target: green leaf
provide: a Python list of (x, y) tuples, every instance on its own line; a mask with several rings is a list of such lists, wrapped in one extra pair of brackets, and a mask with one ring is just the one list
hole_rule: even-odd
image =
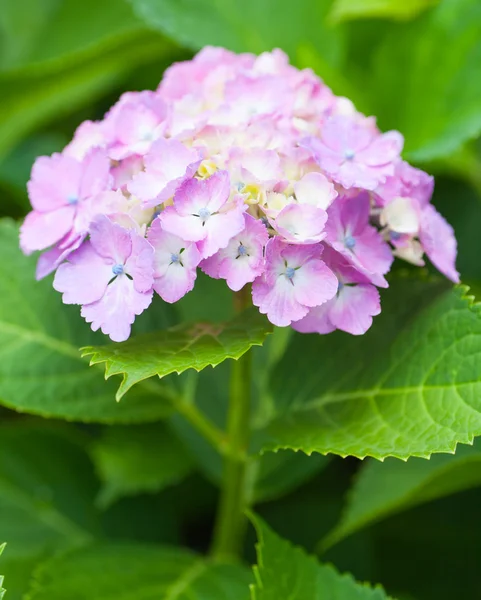
[(260, 518), (252, 516), (251, 519), (256, 529), (258, 538), (257, 551), (257, 559), (258, 565), (254, 567), (255, 584), (251, 586), (252, 600), (275, 600), (291, 598), (306, 600), (323, 600), (327, 598), (334, 598), (338, 600), (387, 600), (388, 597), (381, 587), (373, 588), (365, 584), (359, 584), (348, 574), (341, 575), (332, 566), (320, 564), (313, 556), (309, 556), (303, 549), (293, 546), (273, 532)]
[(418, 161), (447, 157), (467, 140), (476, 138), (481, 133), (481, 106), (479, 102), (481, 91), (481, 4), (476, 0), (442, 0), (438, 7), (408, 25), (386, 28), (384, 23), (375, 32), (375, 37), (364, 40), (364, 45), (375, 46), (374, 58), (359, 80), (357, 85), (366, 85), (372, 92), (371, 110), (378, 116), (383, 127), (396, 127), (405, 135), (408, 158)]
[(327, 548), (360, 529), (387, 517), (417, 505), (467, 489), (481, 485), (481, 455), (480, 444), (475, 447), (460, 446), (454, 456), (446, 455), (433, 455), (429, 461), (413, 458), (404, 463), (391, 458), (382, 463), (371, 461), (362, 467), (349, 494), (347, 505), (340, 522), (322, 543), (322, 547)]
[[(3, 598), (6, 590), (3, 587), (4, 576), (0, 575), (0, 600)], [(0, 545), (0, 556), (1, 556), (6, 546), (6, 543), (2, 543), (4, 544)]]
[(85, 104), (91, 104), (94, 100), (114, 87), (139, 64), (165, 58), (171, 53), (173, 47), (161, 36), (147, 29), (135, 16), (127, 0), (104, 0), (100, 3), (90, 0), (79, 3), (75, 0), (47, 0), (39, 5), (36, 0), (6, 0), (0, 16), (0, 33), (4, 33), (4, 44), (0, 48), (0, 86), (3, 92), (0, 101), (0, 155), (4, 154), (31, 130), (52, 119), (70, 113)]
[(346, 20), (363, 18), (380, 17), (403, 20), (408, 20), (413, 18), (426, 9), (436, 4), (441, 0), (339, 0), (335, 0), (330, 15), (333, 21), (337, 22)]
[[(90, 327), (80, 319), (77, 307), (63, 305), (59, 294), (53, 290), (50, 280), (35, 281), (35, 257), (23, 257), (18, 247), (18, 228), (9, 220), (0, 221), (0, 252), (2, 259), (0, 266), (0, 403), (15, 410), (51, 417), (93, 422), (112, 422), (121, 423), (155, 421), (171, 413), (172, 388), (150, 384), (139, 387), (130, 394), (128, 400), (120, 404), (115, 402), (116, 383), (112, 380), (106, 383), (100, 369), (91, 369), (81, 357), (77, 347), (103, 339), (91, 332)], [(150, 329), (164, 325), (170, 319), (163, 303), (158, 311), (154, 307), (141, 317), (138, 324), (141, 329), (144, 316)]]
[(203, 323), (179, 325), (168, 330), (136, 337), (126, 342), (97, 347), (87, 347), (83, 349), (83, 356), (92, 356), (91, 365), (106, 363), (105, 368), (106, 378), (119, 374), (123, 374), (123, 380), (117, 393), (118, 400), (133, 386), (141, 381), (156, 375), (161, 378), (172, 373), (181, 373), (189, 369), (200, 371), (209, 366), (215, 367), (228, 358), (237, 360), (254, 345), (261, 345), (268, 334), (272, 331), (272, 327), (264, 316), (252, 307), (229, 322), (219, 324)]
[(20, 600), (34, 566), (47, 555), (55, 551), (89, 543), (98, 532), (97, 515), (93, 505), (98, 485), (90, 462), (84, 450), (85, 438), (77, 432), (73, 426), (57, 426), (16, 421), (0, 426), (0, 532), (8, 541), (8, 552), (2, 563), (2, 571), (8, 583), (9, 591), (8, 597)]
[(125, 496), (131, 496), (146, 492), (157, 492), (181, 480), (192, 471), (192, 462), (183, 445), (167, 426), (160, 424), (148, 424), (144, 425), (123, 427), (109, 427), (104, 430), (100, 439), (93, 444), (91, 452), (97, 472), (103, 484), (97, 500), (104, 507)]
[(27, 596), (27, 600), (91, 600), (93, 592), (96, 600), (117, 600), (121, 598), (132, 598), (147, 600), (247, 600), (249, 593), (250, 573), (240, 566), (211, 563), (192, 553), (182, 549), (135, 544), (99, 545), (71, 552), (48, 562), (36, 572), (36, 580)]
[(324, 21), (332, 0), (300, 0), (293, 11), (291, 0), (266, 0), (262, 2), (255, 0), (244, 0), (241, 4), (236, 0), (217, 0), (213, 2), (206, 0), (130, 0), (137, 12), (149, 26), (154, 27), (186, 46), (197, 50), (206, 45), (222, 46), (235, 51), (250, 51), (258, 53), (271, 50), (276, 47), (282, 48), (294, 58), (303, 46), (312, 45), (324, 58), (330, 64), (339, 64), (343, 51), (343, 34), (341, 30), (327, 27)]
[(465, 297), (463, 288), (441, 292), (446, 286), (408, 279), (392, 283), (383, 296), (383, 312), (368, 333), (357, 338), (338, 332), (328, 336), (310, 335), (295, 335), (286, 353), (271, 374), (271, 393), (276, 402), (279, 416), (259, 432), (258, 447), (262, 450), (285, 448), (300, 449), (307, 453), (316, 452), (362, 457), (369, 456), (381, 459), (391, 456), (404, 459), (410, 456), (426, 457), (435, 452), (454, 452), (458, 443), (472, 443), (474, 436), (481, 434), (481, 380), (479, 366), (481, 351), (481, 321), (479, 317), (479, 305), (474, 305), (472, 297)]
[(113, 88), (140, 63), (167, 56), (171, 48), (162, 38), (151, 32), (144, 30), (132, 32), (118, 40), (114, 40), (99, 53), (84, 56), (80, 62), (76, 59), (54, 62), (46, 67), (26, 67), (0, 75), (0, 86), (3, 92), (0, 101), (0, 156), (5, 154), (29, 132), (55, 118), (69, 114), (85, 104), (90, 104), (100, 96)]

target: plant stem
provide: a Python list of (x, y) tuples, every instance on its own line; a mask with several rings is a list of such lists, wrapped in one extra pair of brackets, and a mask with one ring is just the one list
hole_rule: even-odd
[[(248, 352), (237, 361), (233, 361), (230, 381), (227, 435), (231, 452), (224, 456), (224, 472), (211, 552), (215, 559), (238, 559), (241, 554), (247, 521), (245, 516), (246, 502), (246, 470), (247, 466), (246, 455), (249, 439), (250, 430), (251, 378), (251, 353)], [(249, 292), (242, 291), (235, 295), (235, 306), (237, 311), (242, 310), (250, 300)]]

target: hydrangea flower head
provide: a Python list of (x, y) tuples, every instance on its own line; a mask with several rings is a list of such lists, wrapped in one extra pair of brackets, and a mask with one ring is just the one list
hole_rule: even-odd
[(116, 341), (128, 339), (135, 316), (148, 308), (155, 292), (167, 303), (174, 303), (194, 289), (199, 268), (211, 278), (223, 279), (233, 292), (251, 285), (253, 304), (276, 326), (291, 326), (299, 332), (328, 333), (336, 328), (358, 336), (366, 331), (381, 308), (378, 288), (388, 286), (388, 274), (395, 256), (421, 266), (425, 255), (448, 279), (460, 281), (455, 267), (456, 242), (452, 228), (431, 204), (434, 178), (401, 159), (403, 137), (397, 132), (380, 132), (374, 118), (359, 113), (348, 99), (336, 96), (312, 71), (295, 69), (281, 50), (255, 56), (207, 46), (191, 60), (170, 66), (156, 91), (126, 92), (100, 121), (82, 123), (62, 153), (36, 159), (28, 187), (32, 208), (21, 229), (20, 244), (26, 254), (41, 250), (36, 276), (40, 278), (55, 270), (54, 285), (66, 303), (80, 304), (82, 317)]

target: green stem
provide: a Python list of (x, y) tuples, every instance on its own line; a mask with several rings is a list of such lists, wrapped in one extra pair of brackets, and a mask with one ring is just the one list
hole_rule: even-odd
[[(224, 468), (222, 486), (215, 527), (211, 552), (215, 559), (238, 559), (241, 555), (247, 521), (245, 516), (246, 504), (246, 471), (247, 465), (246, 456), (250, 431), (250, 408), (251, 400), (250, 396), (251, 378), (251, 353), (248, 352), (238, 360), (232, 363), (229, 396), (229, 409), (227, 427), (227, 436), (231, 452), (224, 457)], [(235, 298), (235, 306), (238, 311), (245, 307), (250, 297), (243, 290)]]

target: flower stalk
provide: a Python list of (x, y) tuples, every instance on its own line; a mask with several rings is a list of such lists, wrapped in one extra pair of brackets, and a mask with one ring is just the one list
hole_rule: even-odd
[[(251, 376), (251, 352), (249, 351), (238, 360), (232, 362), (230, 381), (227, 432), (231, 452), (224, 457), (224, 471), (211, 551), (212, 556), (219, 560), (226, 560), (238, 559), (241, 555), (247, 521), (245, 514), (247, 506), (247, 493), (246, 478), (247, 462), (246, 458), (250, 434)], [(249, 285), (234, 295), (234, 304), (236, 311), (240, 312), (250, 304), (250, 294)]]

